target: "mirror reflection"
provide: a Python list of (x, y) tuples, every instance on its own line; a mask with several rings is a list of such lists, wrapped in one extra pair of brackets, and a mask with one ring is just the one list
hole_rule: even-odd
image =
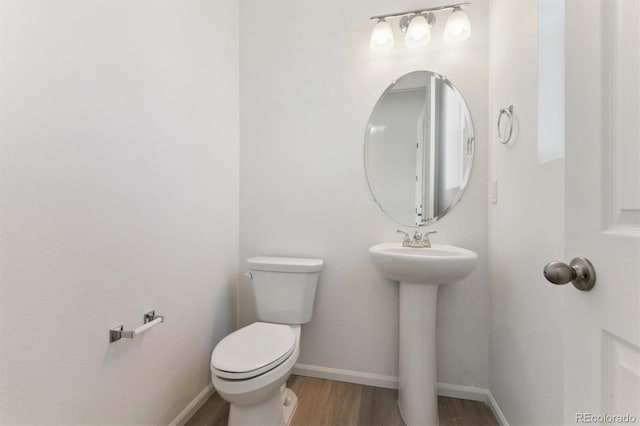
[(474, 146), (473, 128), (468, 108), (461, 95), (452, 83), (444, 77), (429, 71), (417, 71), (405, 75), (393, 82), (382, 95), (373, 109), (367, 126), (365, 138), (365, 168), (369, 187), (377, 203), (391, 219), (405, 226), (423, 226), (442, 218), (460, 199), (468, 181), (472, 165)]

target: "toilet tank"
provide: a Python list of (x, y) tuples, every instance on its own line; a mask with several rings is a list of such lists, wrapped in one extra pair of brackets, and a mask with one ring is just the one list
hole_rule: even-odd
[(301, 324), (309, 322), (312, 317), (318, 278), (324, 262), (320, 259), (280, 257), (255, 257), (247, 260), (252, 279), (258, 320), (267, 322), (287, 324)]

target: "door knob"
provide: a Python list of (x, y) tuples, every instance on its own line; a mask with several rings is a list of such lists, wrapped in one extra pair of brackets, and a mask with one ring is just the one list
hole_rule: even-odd
[(562, 285), (571, 282), (578, 290), (589, 291), (594, 287), (596, 279), (595, 269), (589, 260), (583, 257), (576, 257), (568, 265), (562, 262), (552, 261), (545, 265), (543, 273), (546, 279), (550, 282), (557, 285)]

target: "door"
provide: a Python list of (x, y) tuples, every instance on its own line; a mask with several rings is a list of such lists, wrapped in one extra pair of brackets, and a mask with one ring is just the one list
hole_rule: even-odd
[(640, 85), (640, 0), (566, 0), (566, 54), (566, 261), (581, 255), (591, 260), (597, 275), (595, 286), (591, 291), (581, 291), (569, 285), (564, 291), (565, 303), (565, 424), (588, 423), (628, 423), (632, 419), (614, 416), (635, 416), (635, 423), (640, 423)]

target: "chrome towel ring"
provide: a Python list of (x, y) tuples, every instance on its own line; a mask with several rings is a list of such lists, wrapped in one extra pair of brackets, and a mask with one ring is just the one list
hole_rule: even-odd
[[(513, 129), (513, 105), (509, 105), (509, 107), (505, 108), (501, 108), (498, 116), (497, 125), (497, 131), (498, 139), (500, 143), (505, 144), (509, 143), (512, 137)], [(508, 120), (508, 125), (506, 135), (502, 135), (501, 124), (502, 116), (506, 116)]]

